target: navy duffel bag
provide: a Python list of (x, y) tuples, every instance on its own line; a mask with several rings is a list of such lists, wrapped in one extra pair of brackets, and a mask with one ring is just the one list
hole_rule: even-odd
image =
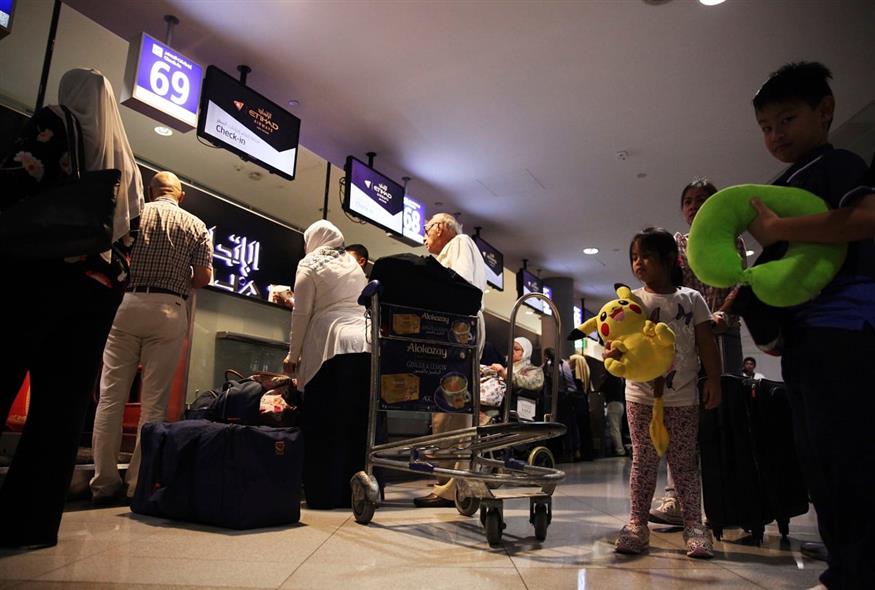
[(303, 438), (300, 429), (213, 423), (205, 420), (187, 420), (173, 423), (146, 423), (141, 430), (141, 466), (131, 508), (136, 513), (201, 523), (236, 529), (267, 527), (297, 522), (300, 517), (300, 495), (303, 458)]

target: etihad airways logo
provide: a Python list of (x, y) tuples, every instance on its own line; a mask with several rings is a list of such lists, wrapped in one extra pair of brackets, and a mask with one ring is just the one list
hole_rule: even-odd
[(256, 109), (249, 109), (248, 114), (252, 119), (257, 128), (265, 134), (269, 135), (279, 130), (280, 126), (272, 119), (272, 113), (265, 109), (260, 108)]
[(235, 100), (234, 99), (233, 103), (235, 107), (236, 107), (238, 111), (241, 111), (244, 106), (244, 102)]

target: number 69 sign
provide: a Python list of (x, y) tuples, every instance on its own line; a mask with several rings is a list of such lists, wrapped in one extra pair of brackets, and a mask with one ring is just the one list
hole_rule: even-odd
[(126, 71), (123, 104), (179, 131), (186, 132), (196, 127), (203, 70), (200, 65), (151, 37), (143, 33), (132, 42)]

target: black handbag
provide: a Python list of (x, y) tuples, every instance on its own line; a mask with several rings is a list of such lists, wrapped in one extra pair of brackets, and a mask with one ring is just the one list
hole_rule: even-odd
[(62, 106), (65, 114), (69, 145), (76, 147), (70, 151), (72, 173), (70, 180), (54, 185), (21, 200), (0, 215), (0, 255), (8, 259), (46, 260), (94, 254), (111, 249), (114, 213), (121, 172), (115, 169), (82, 172), (81, 163), (84, 157), (84, 143), (79, 123), (68, 109)]

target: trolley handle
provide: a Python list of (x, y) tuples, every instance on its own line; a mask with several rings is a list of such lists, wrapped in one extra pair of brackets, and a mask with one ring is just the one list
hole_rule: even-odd
[[(512, 355), (514, 340), (514, 328), (516, 324), (516, 316), (521, 305), (527, 299), (540, 299), (549, 305), (555, 325), (554, 352), (556, 356), (552, 369), (551, 404), (550, 421), (555, 420), (557, 415), (558, 407), (559, 365), (558, 359), (562, 342), (560, 338), (562, 331), (559, 312), (553, 301), (541, 293), (532, 292), (521, 296), (514, 305), (509, 318), (510, 330), (508, 349), (511, 353), (511, 357), (508, 363), (507, 372), (507, 380), (508, 393), (513, 391), (513, 359)], [(508, 423), (510, 414), (510, 402), (512, 395), (507, 395), (505, 401), (503, 416), (503, 422)]]
[(370, 307), (371, 301), (374, 295), (381, 295), (383, 291), (382, 284), (377, 280), (371, 280), (362, 291), (357, 301), (359, 305), (366, 307)]

